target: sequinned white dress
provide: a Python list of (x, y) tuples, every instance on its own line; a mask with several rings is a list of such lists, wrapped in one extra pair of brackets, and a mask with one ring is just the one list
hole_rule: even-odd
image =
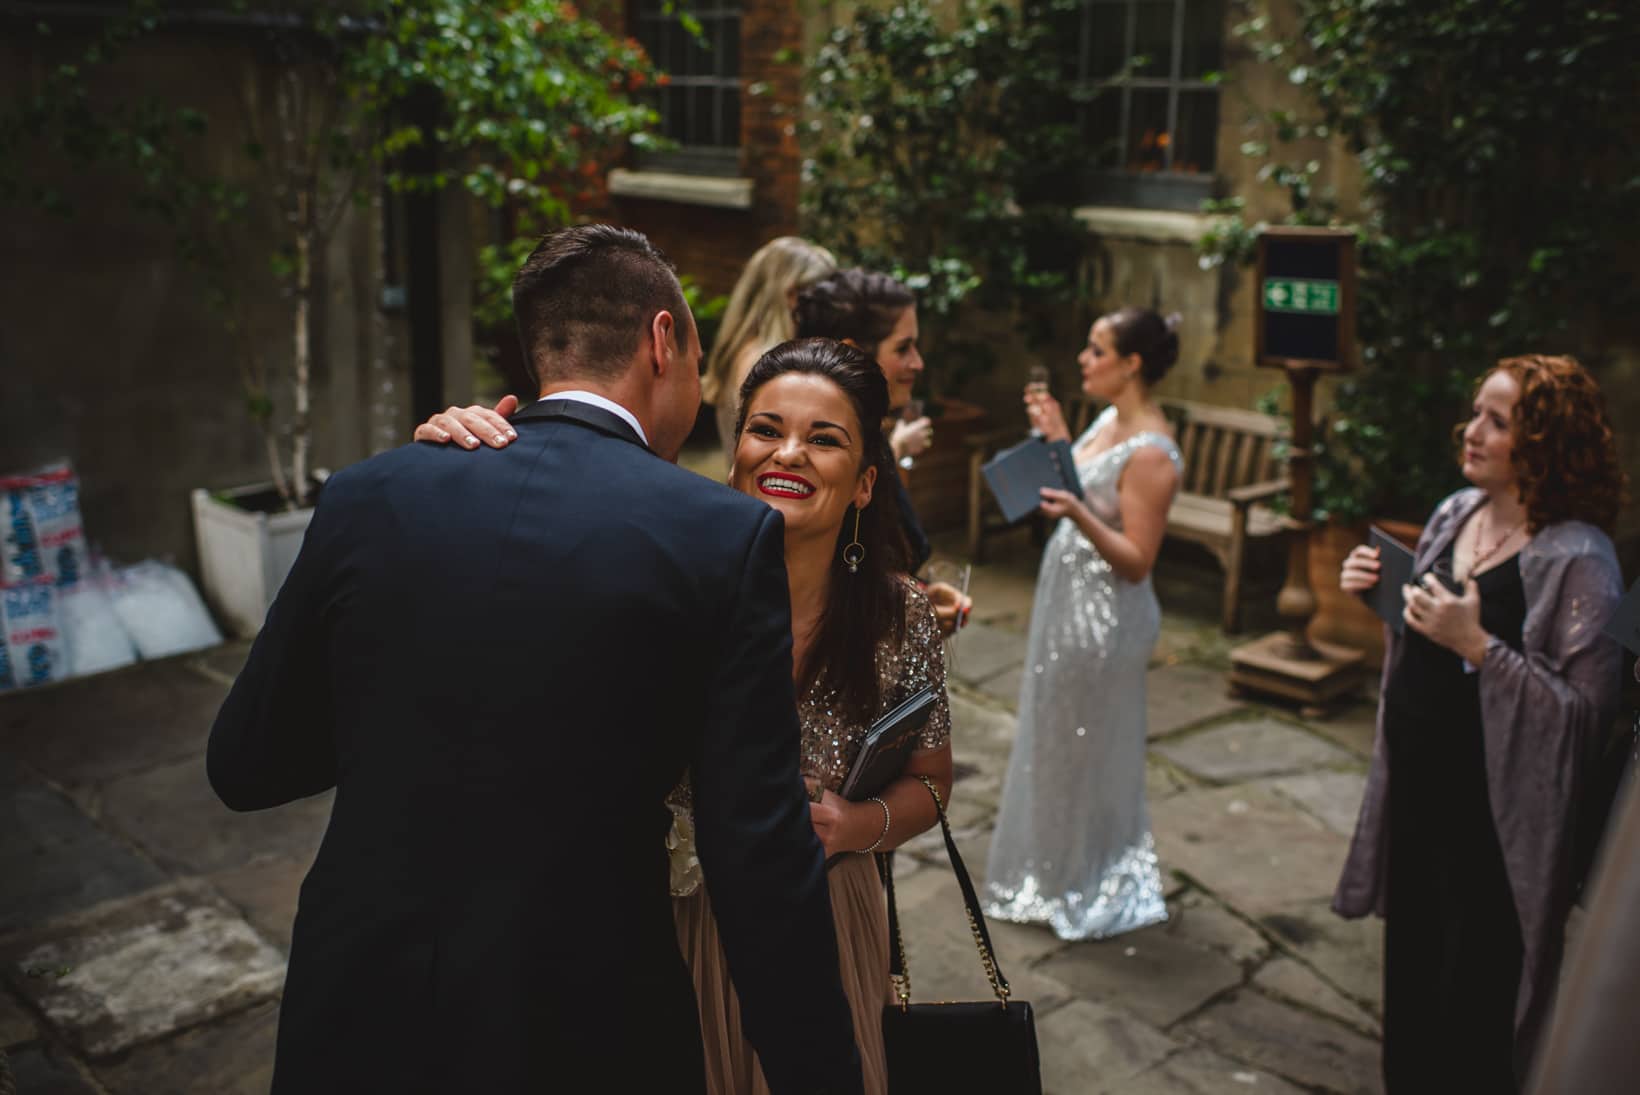
[[(1103, 938), (1166, 920), (1166, 911), (1145, 799), (1146, 668), (1160, 629), (1160, 610), (1148, 576), (1136, 584), (1121, 579), (1070, 519), (1062, 519), (1045, 547), (1037, 584), (1018, 710), (1019, 721), (991, 846), (982, 898), (987, 915), (1015, 921), (1043, 923), (1067, 941)], [(1162, 433), (1144, 432), (1077, 464), (1085, 499), (1093, 513), (1112, 528), (1121, 529), (1117, 489), (1122, 470), (1135, 451), (1146, 444), (1161, 447), (1182, 471), (1182, 460), (1174, 443)], [(1115, 420), (1109, 407), (1076, 442), (1077, 449)]]

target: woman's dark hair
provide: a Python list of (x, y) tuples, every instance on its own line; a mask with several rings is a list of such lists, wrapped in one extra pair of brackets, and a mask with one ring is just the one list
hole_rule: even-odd
[(796, 333), (799, 338), (819, 337), (838, 340), (850, 340), (871, 358), (875, 358), (878, 345), (890, 334), (904, 311), (916, 304), (916, 297), (908, 287), (889, 275), (857, 268), (838, 271), (799, 292), (795, 309)]
[(878, 469), (872, 502), (860, 511), (859, 540), (866, 552), (856, 573), (848, 572), (842, 558), (843, 548), (854, 540), (854, 507), (847, 509), (837, 536), (833, 576), (817, 634), (797, 672), (801, 695), (820, 677), (836, 692), (838, 705), (851, 718), (867, 723), (876, 717), (880, 701), (876, 654), (880, 641), (902, 637), (906, 608), (902, 574), (907, 572), (909, 554), (886, 476), (897, 473), (881, 425), (888, 412), (888, 385), (874, 359), (858, 349), (825, 337), (787, 341), (766, 352), (752, 367), (740, 390), (736, 436), (744, 429), (749, 406), (759, 389), (778, 377), (790, 374), (817, 375), (834, 383), (849, 400), (857, 417), (862, 447), (861, 472), (871, 461)]
[(1179, 354), (1179, 341), (1177, 330), (1181, 318), (1177, 312), (1164, 317), (1153, 310), (1127, 306), (1100, 318), (1110, 326), (1119, 357), (1137, 353), (1141, 359), (1140, 376), (1146, 385), (1153, 385), (1160, 381), (1177, 361)]
[(1533, 354), (1502, 359), (1480, 380), (1481, 384), (1494, 372), (1506, 372), (1520, 387), (1513, 414), (1511, 461), (1527, 516), (1528, 530), (1534, 534), (1546, 526), (1568, 520), (1580, 520), (1610, 532), (1622, 501), (1625, 483), (1603, 396), (1592, 375), (1574, 357)]

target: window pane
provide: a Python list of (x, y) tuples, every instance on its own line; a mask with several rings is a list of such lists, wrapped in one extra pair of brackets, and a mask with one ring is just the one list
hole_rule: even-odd
[(1180, 76), (1186, 79), (1200, 79), (1205, 73), (1221, 71), (1223, 63), (1223, 43), (1225, 19), (1225, 0), (1186, 0)]
[[(1091, 4), (1085, 7), (1087, 22), (1088, 77), (1094, 79), (1108, 78), (1119, 72), (1127, 60), (1127, 27), (1129, 4)], [(1084, 30), (1079, 23), (1075, 31), (1079, 36)], [(1077, 48), (1081, 48), (1081, 38), (1075, 38)]]
[(1167, 130), (1167, 114), (1168, 92), (1160, 89), (1135, 89), (1131, 94), (1131, 106), (1126, 155), (1123, 169), (1134, 172), (1150, 172), (1163, 170), (1167, 146), (1172, 137)]
[(704, 145), (714, 144), (715, 88), (697, 86), (689, 89), (691, 104), (689, 132), (680, 138), (684, 143)]
[(1120, 143), (1120, 112), (1122, 93), (1119, 88), (1104, 88), (1099, 91), (1094, 100), (1085, 107), (1085, 122), (1083, 131), (1096, 167), (1111, 170), (1120, 169), (1123, 159)]
[(723, 145), (727, 147), (738, 147), (740, 143), (740, 94), (737, 88), (727, 88), (722, 92), (723, 112)]
[(1175, 6), (1173, 0), (1143, 0), (1135, 5), (1134, 63), (1134, 76), (1165, 78), (1170, 76), (1172, 69), (1173, 29)]
[(1218, 132), (1218, 93), (1214, 91), (1180, 92), (1178, 110), (1178, 126), (1175, 136), (1173, 170), (1186, 174), (1211, 173), (1215, 167)]
[(730, 17), (722, 21), (717, 38), (717, 72), (720, 76), (732, 78), (739, 76), (740, 22), (737, 17)]
[(683, 140), (686, 124), (686, 106), (684, 89), (673, 86), (663, 90), (663, 100), (661, 110), (664, 134), (676, 140)]
[(674, 77), (690, 75), (691, 71), (690, 64), (693, 48), (691, 36), (682, 28), (674, 26), (668, 28), (665, 38), (666, 54), (661, 66)]

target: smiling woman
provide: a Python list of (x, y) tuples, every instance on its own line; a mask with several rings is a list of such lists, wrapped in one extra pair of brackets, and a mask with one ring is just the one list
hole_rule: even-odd
[[(850, 344), (817, 338), (782, 343), (757, 360), (740, 390), (731, 485), (782, 512), (803, 776), (809, 788), (811, 826), (829, 860), (828, 879), (842, 977), (862, 1062), (865, 1095), (887, 1095), (881, 1017), (889, 991), (887, 910), (872, 853), (891, 850), (937, 824), (936, 807), (922, 777), (949, 803), (953, 777), (943, 655), (938, 625), (927, 597), (904, 577), (907, 551), (895, 505), (876, 489), (893, 472), (883, 431), (890, 389), (878, 362)], [(677, 940), (695, 983), (709, 1090), (714, 1095), (770, 1095), (762, 1068), (745, 1033), (706, 882), (695, 854), (691, 784), (687, 778), (666, 798), (675, 820), (668, 841)], [(924, 688), (936, 694), (934, 709), (901, 775), (873, 798), (855, 803), (837, 794), (874, 721)], [(496, 449), (510, 445), (507, 421), (496, 412), (475, 407), (448, 411), (418, 429), (418, 439), (442, 443), (471, 436)]]

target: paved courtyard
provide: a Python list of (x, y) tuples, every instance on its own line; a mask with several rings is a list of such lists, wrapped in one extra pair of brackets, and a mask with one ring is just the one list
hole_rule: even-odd
[[(329, 813), (325, 796), (264, 814), (234, 815), (216, 802), (203, 777), (203, 751), (209, 723), (245, 653), (241, 643), (0, 700), (0, 1045), (9, 1049), (23, 1095), (264, 1093), (268, 1087), (279, 989), (297, 892)], [(1047, 1089), (1056, 1094), (1377, 1092), (1381, 928), (1338, 920), (1326, 908), (1356, 810), (1371, 736), (1371, 706), (1359, 701), (1325, 722), (1304, 722), (1290, 709), (1228, 699), (1223, 680), (1229, 643), (1214, 628), (1217, 574), (1190, 559), (1165, 558), (1157, 574), (1165, 627), (1149, 675), (1150, 749), (1146, 780), (1172, 916), (1167, 924), (1104, 942), (1064, 944), (1044, 929), (992, 924), (1001, 963), (1016, 992), (1035, 1006)], [(1036, 557), (1024, 535), (999, 541), (998, 561), (974, 572), (975, 621), (952, 645), (955, 746), (959, 775), (951, 814), (971, 872), (981, 875), (1011, 740)], [(980, 999), (988, 992), (937, 832), (921, 837), (896, 859), (916, 999)]]

